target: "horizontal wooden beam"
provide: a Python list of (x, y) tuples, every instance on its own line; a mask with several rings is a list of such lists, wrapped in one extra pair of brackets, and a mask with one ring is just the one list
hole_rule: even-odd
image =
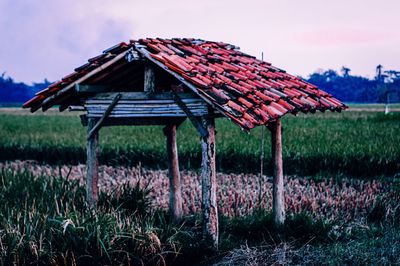
[(81, 94), (95, 93), (99, 93), (109, 91), (111, 90), (110, 86), (104, 85), (93, 85), (79, 84), (75, 84), (75, 89), (76, 93)]
[[(158, 125), (163, 126), (174, 125), (174, 124), (178, 125), (182, 123), (186, 118), (187, 117), (137, 117), (133, 118), (121, 117), (109, 117), (103, 122), (102, 127), (109, 126), (120, 126), (135, 125), (139, 126), (148, 125)], [(88, 118), (87, 115), (81, 115), (80, 118), (81, 118), (81, 122), (83, 126), (87, 126), (88, 122)], [(101, 118), (100, 117), (96, 118), (92, 118), (97, 120)]]
[[(97, 93), (93, 96), (89, 97), (87, 101), (96, 100), (112, 100), (117, 94), (121, 94), (121, 101), (126, 100), (172, 100), (174, 99), (172, 94), (168, 92), (162, 93), (158, 93), (148, 94), (144, 92), (104, 92), (102, 93)], [(196, 99), (202, 101), (204, 101), (202, 99), (193, 93), (178, 93), (179, 97), (182, 99)]]
[(84, 106), (69, 106), (68, 109), (68, 111), (84, 111), (86, 110)]

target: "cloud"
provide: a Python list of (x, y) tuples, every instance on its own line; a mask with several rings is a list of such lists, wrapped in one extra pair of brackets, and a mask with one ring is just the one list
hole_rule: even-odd
[(318, 29), (316, 30), (303, 32), (294, 36), (292, 40), (306, 45), (323, 46), (338, 46), (371, 45), (390, 43), (395, 41), (399, 41), (398, 35), (392, 32), (386, 31), (382, 31), (370, 30), (370, 31), (354, 29), (344, 28), (328, 28), (324, 29)]
[(287, 0), (278, 1), (264, 0), (245, 1), (219, 0), (190, 1), (186, 0), (156, 1), (120, 0), (0, 0), (0, 73), (4, 71), (19, 81), (38, 81), (46, 77), (51, 80), (56, 80), (69, 73), (75, 68), (107, 48), (119, 42), (146, 37), (192, 37), (229, 42), (241, 47), (243, 51), (258, 56), (264, 51), (266, 60), (291, 72), (304, 75), (320, 67), (333, 67), (343, 63), (366, 73), (380, 61), (390, 64), (392, 68), (400, 68), (399, 49), (400, 45), (398, 11), (400, 5), (398, 0), (387, 0), (384, 4), (369, 0), (356, 0), (352, 1), (340, 0), (327, 2), (318, 0), (297, 1)]

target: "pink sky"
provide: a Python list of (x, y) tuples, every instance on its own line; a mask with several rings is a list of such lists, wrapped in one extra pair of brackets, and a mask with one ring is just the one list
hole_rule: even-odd
[(145, 37), (191, 37), (228, 42), (240, 46), (243, 51), (259, 57), (263, 50), (265, 60), (294, 74), (305, 76), (320, 68), (325, 69), (332, 68), (338, 70), (344, 65), (352, 69), (352, 74), (363, 75), (373, 77), (376, 65), (381, 64), (387, 69), (400, 69), (400, 0), (351, 0), (323, 1), (319, 0), (247, 1), (208, 0), (204, 1), (102, 0), (39, 0), (0, 0), (0, 72), (5, 72), (17, 80), (26, 82), (41, 81), (46, 77), (50, 80), (57, 80), (106, 48), (118, 42)]

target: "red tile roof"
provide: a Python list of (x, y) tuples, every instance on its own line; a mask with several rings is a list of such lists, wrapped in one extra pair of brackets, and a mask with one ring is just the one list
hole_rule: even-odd
[(42, 107), (46, 109), (52, 105), (61, 103), (72, 96), (68, 92), (73, 89), (73, 84), (92, 71), (131, 49), (139, 52), (143, 56), (161, 66), (166, 70), (178, 77), (208, 103), (243, 128), (247, 130), (259, 125), (264, 125), (288, 113), (323, 111), (327, 110), (340, 111), (348, 107), (330, 94), (303, 80), (254, 57), (241, 52), (238, 47), (226, 43), (206, 41), (195, 39), (143, 39), (119, 44), (106, 50), (100, 55), (90, 59), (88, 63), (75, 69), (74, 73), (68, 75), (39, 93), (22, 106), (35, 111)]

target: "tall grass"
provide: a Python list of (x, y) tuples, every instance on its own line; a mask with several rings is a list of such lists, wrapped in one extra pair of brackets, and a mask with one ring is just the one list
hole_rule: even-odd
[[(301, 115), (297, 117), (289, 116), (283, 119), (283, 149), (284, 166), (286, 174), (313, 175), (329, 173), (366, 177), (381, 175), (393, 175), (400, 171), (400, 137), (398, 133), (400, 128), (400, 114), (385, 115), (374, 112), (356, 112), (346, 111), (339, 114), (333, 113)], [(53, 164), (76, 164), (85, 162), (85, 129), (80, 125), (79, 118), (69, 115), (17, 115), (2, 112), (0, 116), (0, 160), (31, 159)], [(112, 165), (136, 165), (140, 162), (145, 166), (156, 168), (166, 168), (166, 157), (165, 138), (160, 127), (155, 126), (139, 127), (115, 127), (103, 128), (100, 133), (101, 149), (100, 162)], [(222, 118), (217, 120), (217, 167), (223, 172), (258, 172), (259, 167), (260, 137), (261, 133), (260, 128), (255, 129), (249, 134), (240, 131), (238, 127)], [(178, 130), (178, 145), (181, 167), (195, 169), (200, 166), (201, 156), (198, 134), (189, 122), (185, 122)], [(270, 141), (266, 141), (266, 155), (265, 162), (267, 174), (271, 174)]]
[[(354, 243), (358, 236), (348, 238), (348, 232), (355, 231), (354, 226), (347, 226), (347, 222), (342, 220), (347, 214), (338, 215), (338, 221), (328, 221), (324, 219), (314, 219), (308, 214), (302, 213), (294, 214), (289, 210), (283, 234), (277, 234), (273, 227), (272, 216), (267, 210), (258, 209), (248, 216), (237, 215), (233, 217), (220, 216), (220, 251), (210, 250), (202, 241), (200, 215), (196, 213), (186, 216), (181, 224), (172, 224), (167, 214), (157, 208), (151, 200), (151, 190), (134, 183), (130, 185), (126, 183), (113, 189), (103, 189), (96, 210), (89, 209), (85, 202), (85, 190), (78, 179), (71, 179), (69, 175), (60, 176), (36, 175), (29, 171), (13, 170), (7, 167), (0, 167), (0, 265), (144, 265), (163, 265), (168, 264), (189, 265), (202, 262), (208, 264), (232, 250), (246, 244), (251, 246), (268, 245), (278, 245), (289, 242), (297, 248), (306, 244), (330, 246), (343, 248), (346, 242)], [(371, 210), (363, 215), (371, 222), (362, 228), (378, 227), (388, 223), (398, 226), (400, 210), (398, 206), (398, 196), (394, 195), (375, 203)], [(235, 204), (233, 213), (239, 213), (240, 206)], [(306, 210), (307, 203), (302, 202), (302, 209)], [(334, 189), (339, 199), (341, 191)], [(398, 234), (394, 234), (393, 239), (398, 242)], [(347, 211), (350, 215), (353, 211), (350, 207)], [(322, 186), (327, 190), (332, 188)], [(379, 232), (374, 235), (379, 238)], [(326, 253), (331, 251), (323, 249)]]
[(64, 178), (54, 178), (43, 176), (36, 177), (27, 172), (21, 173), (1, 169), (0, 177), (0, 265), (23, 265), (28, 264), (53, 265), (76, 265), (123, 264), (140, 265), (144, 263), (149, 264), (163, 264), (178, 254), (179, 248), (174, 239), (177, 233), (165, 220), (162, 213), (151, 211), (147, 197), (147, 191), (141, 190), (134, 187), (124, 186), (116, 193), (102, 194), (99, 205), (96, 211), (89, 210), (85, 203), (85, 191), (78, 181)]
[[(152, 207), (148, 198), (149, 190), (125, 184), (114, 190), (102, 191), (96, 211), (89, 209), (85, 202), (85, 190), (78, 180), (72, 180), (67, 177), (36, 176), (26, 171), (15, 171), (5, 168), (0, 168), (0, 265), (141, 265), (156, 265), (175, 264), (186, 265), (205, 260), (216, 255), (216, 251), (204, 245), (201, 236), (201, 225), (198, 214), (186, 217), (182, 224), (171, 224), (168, 215)], [(254, 241), (258, 243), (265, 241), (281, 241), (273, 231), (271, 215), (267, 212), (261, 211), (250, 217), (231, 219), (221, 216), (221, 252), (237, 247), (239, 243)], [(324, 228), (329, 225), (320, 226), (305, 216), (291, 216), (287, 226), (297, 228), (297, 232), (305, 232), (302, 237), (308, 240), (315, 236), (315, 232), (323, 232), (315, 228)], [(295, 237), (292, 231), (288, 230), (287, 238)], [(254, 238), (256, 234), (263, 237)], [(299, 224), (304, 228), (299, 230)]]

